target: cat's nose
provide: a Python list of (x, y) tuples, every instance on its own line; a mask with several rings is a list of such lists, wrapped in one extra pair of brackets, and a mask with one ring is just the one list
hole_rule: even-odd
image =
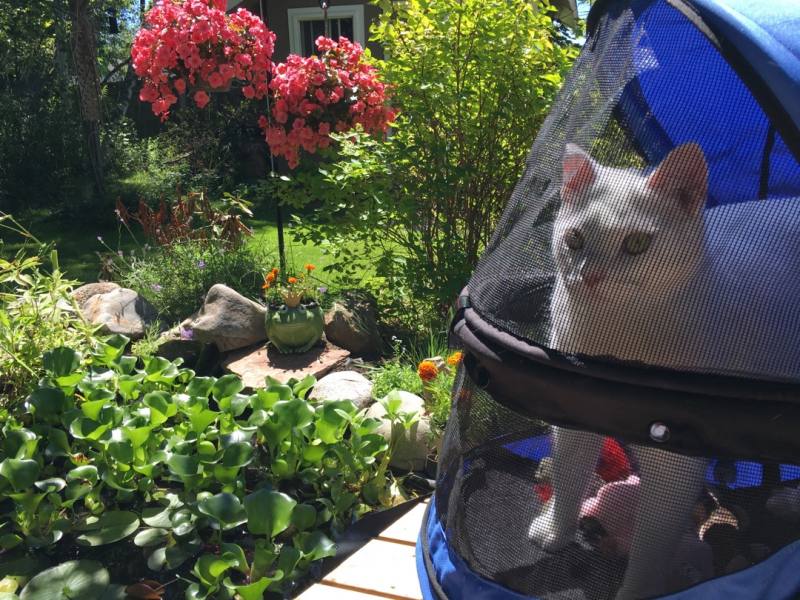
[(604, 272), (599, 270), (589, 270), (582, 273), (581, 276), (582, 280), (586, 286), (590, 289), (594, 289), (598, 285), (604, 280), (606, 276)]

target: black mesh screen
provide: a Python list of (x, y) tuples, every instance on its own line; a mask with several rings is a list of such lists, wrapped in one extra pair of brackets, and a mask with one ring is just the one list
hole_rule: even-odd
[(585, 354), (672, 368), (791, 380), (800, 375), (800, 316), (796, 300), (800, 292), (800, 166), (739, 77), (708, 38), (684, 14), (666, 2), (636, 2), (602, 17), (595, 36), (590, 38), (531, 151), (525, 172), (469, 285), (473, 307), (486, 321), (523, 339), (567, 353)]
[[(619, 439), (601, 438), (597, 458), (582, 476), (580, 462), (595, 451), (591, 433), (576, 446), (577, 453), (559, 469), (555, 462), (553, 433), (561, 430), (511, 412), (475, 386), (462, 372), (454, 391), (454, 406), (442, 450), (436, 504), (449, 544), (478, 574), (523, 594), (548, 599), (600, 599), (653, 597), (677, 591), (755, 565), (800, 537), (800, 466), (754, 461), (718, 461), (712, 458), (689, 458), (658, 450), (657, 490), (644, 492), (645, 481), (655, 473), (644, 450)], [(554, 490), (557, 476), (572, 482), (586, 481), (573, 515), (567, 539), (560, 548), (546, 550), (531, 536), (530, 525), (556, 501)], [(636, 550), (647, 555), (647, 586), (622, 592), (620, 588)], [(635, 541), (637, 527), (651, 532), (643, 539)]]
[[(467, 290), (473, 311), (518, 346), (521, 341), (566, 355), (575, 371), (605, 362), (666, 367), (677, 371), (796, 382), (800, 373), (800, 165), (783, 141), (780, 124), (773, 123), (698, 19), (678, 1), (609, 1), (530, 152), (526, 169)], [(660, 596), (757, 564), (800, 537), (800, 467), (747, 456), (742, 460), (718, 460), (714, 448), (702, 448), (695, 457), (556, 426), (514, 413), (507, 405), (523, 408), (546, 405), (521, 387), (518, 398), (499, 403), (461, 372), (454, 391), (454, 403), (441, 454), (436, 507), (450, 545), (478, 574), (529, 596), (558, 599), (626, 599)], [(590, 416), (568, 419), (568, 407), (560, 406), (564, 423), (591, 423)]]

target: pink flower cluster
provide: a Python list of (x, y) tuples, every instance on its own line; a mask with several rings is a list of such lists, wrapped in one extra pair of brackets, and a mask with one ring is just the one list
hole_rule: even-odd
[(242, 92), (248, 99), (264, 97), (268, 92), (268, 76), (272, 67), (271, 58), (274, 48), (275, 36), (258, 17), (243, 8), (230, 15), (225, 14), (226, 0), (159, 0), (146, 16), (146, 27), (137, 32), (131, 51), (134, 71), (144, 81), (139, 95), (141, 100), (152, 104), (153, 112), (163, 120), (168, 118), (171, 106), (176, 104), (180, 95), (189, 92), (198, 107), (203, 108), (209, 101), (208, 91), (225, 90), (234, 79), (243, 82)]
[(262, 115), (258, 121), (272, 153), (286, 158), (291, 169), (299, 165), (300, 149), (313, 154), (319, 148), (326, 148), (331, 144), (330, 131), (345, 132), (359, 125), (370, 134), (385, 132), (396, 116), (394, 110), (387, 105), (386, 86), (380, 81), (377, 70), (364, 60), (362, 47), (341, 36), (337, 42), (321, 36), (315, 41), (320, 56), (304, 57), (290, 55), (285, 62), (275, 66), (269, 87), (272, 93), (271, 121)]

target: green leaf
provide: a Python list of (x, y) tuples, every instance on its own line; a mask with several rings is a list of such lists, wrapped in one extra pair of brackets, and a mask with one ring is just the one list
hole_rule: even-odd
[(131, 535), (139, 526), (140, 521), (136, 514), (128, 511), (111, 511), (102, 514), (99, 518), (95, 517), (87, 517), (76, 526), (77, 530), (86, 532), (76, 538), (77, 542), (82, 545), (97, 546), (113, 543)]
[(298, 533), (294, 538), (295, 545), (303, 554), (306, 559), (313, 561), (318, 560), (335, 555), (336, 551), (335, 544), (326, 536), (320, 531)]
[(109, 455), (115, 460), (121, 463), (128, 464), (132, 463), (134, 459), (134, 450), (133, 443), (129, 440), (116, 440), (108, 443), (107, 450)]
[(4, 550), (8, 550), (12, 549), (22, 543), (23, 539), (18, 535), (10, 533), (4, 535), (0, 535), (0, 549)]
[(233, 566), (232, 561), (227, 560), (223, 557), (208, 554), (204, 554), (196, 561), (192, 571), (204, 585), (211, 587), (218, 583), (219, 579)]
[(99, 476), (97, 467), (93, 465), (81, 465), (83, 466), (76, 467), (67, 472), (66, 478), (67, 482), (71, 482), (76, 481), (80, 482), (85, 481), (93, 485), (97, 483), (99, 479)]
[(168, 418), (177, 414), (177, 406), (172, 402), (172, 398), (168, 393), (161, 391), (147, 393), (143, 399), (143, 403), (150, 408), (151, 414), (151, 421), (152, 425), (157, 426), (163, 424)]
[(230, 444), (225, 450), (221, 462), (222, 466), (229, 468), (240, 468), (249, 464), (253, 459), (253, 448), (249, 443), (243, 442)]
[(28, 403), (33, 407), (35, 415), (40, 418), (47, 419), (54, 419), (59, 417), (63, 412), (69, 408), (70, 404), (66, 396), (62, 390), (57, 388), (41, 387), (32, 392), (28, 399)]
[(71, 450), (66, 432), (57, 428), (50, 428), (47, 433), (46, 437), (48, 441), (48, 445), (45, 451), (45, 456), (51, 460), (56, 457), (65, 457), (71, 455)]
[(152, 427), (147, 426), (145, 427), (123, 427), (122, 430), (125, 437), (131, 441), (135, 449), (144, 445), (148, 439), (152, 431)]
[(308, 402), (298, 399), (294, 399), (289, 401), (283, 401), (276, 403), (273, 410), (278, 422), (286, 424), (294, 428), (300, 428), (304, 427), (312, 422), (314, 417), (314, 412)]
[(99, 421), (100, 413), (103, 407), (107, 404), (107, 400), (100, 400), (88, 401), (83, 403), (80, 408), (86, 418), (95, 421)]
[(315, 431), (317, 435), (324, 442), (328, 444), (334, 444), (342, 440), (351, 415), (355, 414), (357, 410), (354, 404), (349, 401), (331, 401), (326, 403), (318, 409), (318, 417), (315, 423)]
[(216, 520), (226, 529), (243, 523), (249, 518), (238, 497), (233, 494), (227, 493), (220, 493), (213, 496), (206, 497), (197, 503), (197, 507), (200, 512)]
[(247, 558), (242, 547), (237, 544), (223, 542), (220, 547), (221, 552), (231, 561), (231, 565), (242, 573), (247, 574), (248, 568)]
[(209, 395), (216, 381), (216, 379), (212, 377), (195, 377), (190, 381), (185, 390), (185, 393), (191, 397), (207, 398)]
[(172, 526), (171, 516), (176, 509), (170, 506), (145, 507), (142, 512), (142, 520), (144, 523), (152, 528), (163, 529), (170, 529)]
[(239, 393), (244, 387), (242, 382), (237, 375), (229, 374), (218, 379), (213, 385), (211, 391), (213, 396), (218, 402), (222, 399), (229, 398)]
[(166, 542), (169, 536), (169, 532), (167, 529), (155, 528), (148, 528), (139, 532), (135, 537), (133, 541), (136, 546), (143, 547), (150, 547), (159, 545)]
[(20, 600), (72, 600), (96, 598), (101, 598), (110, 582), (109, 572), (98, 562), (87, 560), (79, 560), (64, 563), (41, 572), (28, 582), (20, 596)]
[(188, 455), (172, 454), (167, 460), (166, 462), (171, 472), (176, 475), (185, 477), (198, 474), (200, 464), (199, 457), (195, 455)]
[(277, 571), (270, 577), (263, 577), (257, 581), (246, 585), (236, 585), (227, 577), (223, 583), (228, 590), (237, 594), (243, 600), (262, 600), (265, 592), (272, 583), (283, 579), (283, 572)]
[(247, 515), (247, 525), (250, 532), (255, 535), (266, 535), (273, 538), (290, 526), (292, 512), (297, 502), (286, 494), (262, 488), (245, 497), (244, 504)]
[(141, 393), (141, 384), (144, 379), (144, 374), (137, 374), (135, 375), (120, 375), (117, 380), (119, 392), (126, 401), (130, 401), (137, 398)]
[(302, 556), (301, 552), (291, 545), (284, 544), (279, 555), (277, 563), (277, 567), (286, 574), (290, 576), (295, 569)]
[(317, 513), (316, 509), (312, 506), (308, 504), (297, 504), (292, 511), (291, 522), (297, 529), (301, 531), (312, 528), (316, 524)]
[(43, 353), (42, 360), (43, 368), (51, 375), (55, 377), (63, 377), (72, 375), (80, 368), (81, 360), (81, 356), (78, 352), (66, 347), (59, 347)]
[(51, 478), (35, 482), (35, 486), (40, 490), (47, 493), (58, 492), (64, 489), (67, 485), (65, 480), (60, 478)]
[(39, 463), (31, 459), (16, 459), (8, 458), (0, 462), (0, 474), (7, 479), (16, 490), (23, 490), (32, 486), (36, 481), (39, 475), (41, 469)]
[(208, 409), (204, 409), (201, 405), (194, 405), (189, 412), (189, 418), (193, 431), (198, 434), (204, 432), (218, 417), (220, 413)]
[(74, 420), (70, 425), (69, 429), (72, 436), (78, 439), (87, 439), (95, 441), (100, 439), (109, 429), (109, 425), (100, 423), (94, 420), (85, 417), (81, 417)]
[(316, 378), (312, 375), (307, 375), (301, 380), (294, 384), (292, 390), (295, 396), (302, 399), (305, 399), (307, 394), (314, 386), (317, 382)]

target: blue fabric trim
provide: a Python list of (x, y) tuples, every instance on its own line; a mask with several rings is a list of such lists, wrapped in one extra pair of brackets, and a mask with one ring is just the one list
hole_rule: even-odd
[[(700, 584), (688, 590), (662, 597), (663, 600), (707, 600), (711, 598), (725, 598), (729, 600), (749, 600), (758, 599), (781, 600), (796, 600), (800, 595), (800, 542), (795, 542), (772, 555), (769, 559), (745, 570)], [(539, 600), (535, 597), (524, 596), (485, 579), (473, 572), (466, 564), (449, 546), (443, 529), (436, 513), (435, 504), (432, 499), (427, 522), (423, 524), (427, 532), (430, 555), (437, 580), (445, 593), (450, 600)], [(417, 569), (424, 600), (438, 600), (431, 587), (425, 567), (423, 550), (419, 539), (416, 553)]]

